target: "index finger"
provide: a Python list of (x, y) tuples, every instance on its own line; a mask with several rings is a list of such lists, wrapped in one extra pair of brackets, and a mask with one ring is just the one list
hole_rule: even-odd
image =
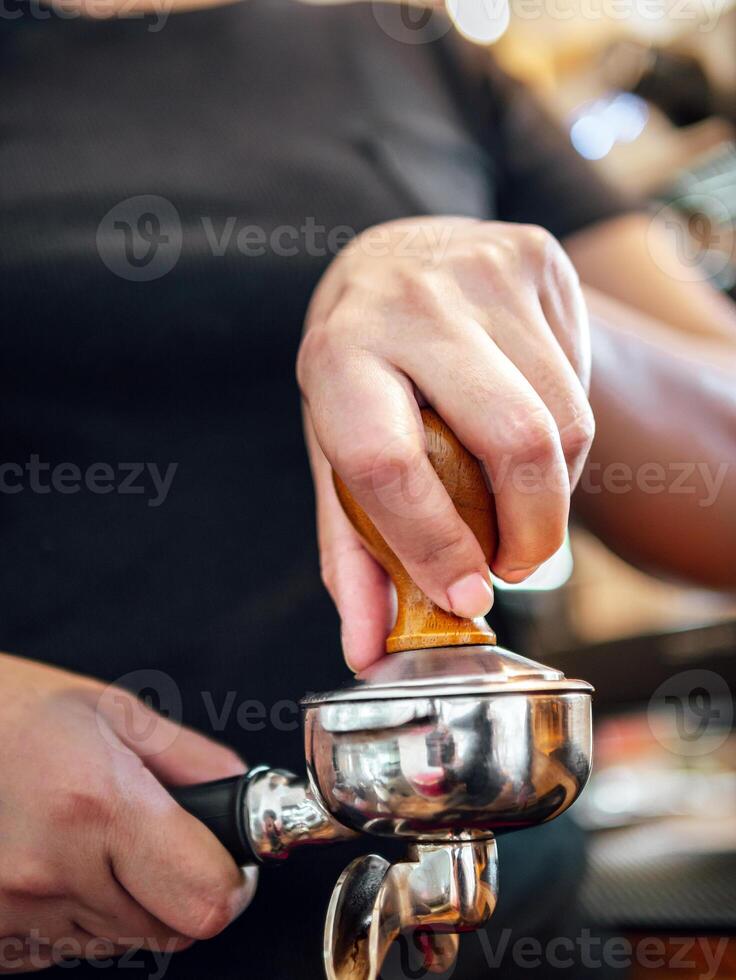
[(410, 380), (387, 361), (365, 351), (342, 353), (340, 372), (324, 371), (318, 391), (310, 399), (310, 411), (319, 443), (329, 461), (416, 583), (435, 604), (464, 618), (485, 615), (491, 607), (493, 598), (489, 569), (481, 547), (470, 528), (461, 518), (428, 459), (421, 416)]

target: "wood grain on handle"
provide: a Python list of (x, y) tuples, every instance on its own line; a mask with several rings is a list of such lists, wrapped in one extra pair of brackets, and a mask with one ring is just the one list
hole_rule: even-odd
[[(492, 644), (496, 642), (496, 636), (482, 617), (473, 620), (460, 618), (441, 609), (422, 592), (409, 576), (399, 560), (337, 474), (332, 473), (338, 497), (346, 514), (368, 549), (390, 576), (396, 588), (398, 603), (397, 621), (386, 642), (387, 653), (445, 646)], [(423, 409), (422, 413), (430, 462), (440, 477), (460, 515), (478, 539), (489, 563), (496, 548), (496, 530), (493, 503), (479, 463), (462, 445), (443, 421), (431, 409)]]

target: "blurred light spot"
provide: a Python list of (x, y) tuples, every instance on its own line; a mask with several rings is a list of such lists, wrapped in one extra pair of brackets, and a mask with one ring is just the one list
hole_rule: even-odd
[(648, 120), (649, 112), (646, 102), (638, 96), (628, 93), (618, 93), (583, 105), (574, 113), (570, 128), (570, 137), (572, 144), (579, 154), (589, 160), (599, 160), (606, 156), (617, 142), (630, 143), (640, 136)]
[(633, 142), (642, 132), (648, 119), (649, 113), (646, 102), (641, 98), (633, 94), (627, 93), (620, 93), (611, 100), (609, 104), (603, 111), (604, 117), (608, 120), (616, 134), (619, 141), (626, 142)]
[(580, 155), (589, 160), (597, 160), (607, 156), (616, 141), (610, 130), (602, 119), (591, 114), (582, 116), (573, 123), (570, 132), (571, 142)]
[(466, 38), (476, 43), (489, 44), (496, 41), (505, 33), (510, 21), (510, 12), (508, 0), (446, 0), (447, 11), (458, 31)]

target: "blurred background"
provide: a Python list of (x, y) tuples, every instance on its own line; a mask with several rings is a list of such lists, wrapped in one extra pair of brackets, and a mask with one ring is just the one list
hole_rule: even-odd
[[(544, 660), (556, 660), (571, 675), (588, 677), (596, 686), (596, 775), (575, 817), (593, 832), (584, 903), (591, 918), (603, 927), (641, 942), (659, 935), (668, 943), (697, 935), (723, 955), (719, 966), (708, 968), (702, 945), (695, 944), (681, 967), (662, 968), (663, 975), (736, 977), (736, 885), (736, 742), (732, 734), (734, 683), (736, 679), (736, 606), (732, 598), (659, 581), (633, 569), (580, 528), (573, 528), (570, 539), (575, 564), (559, 560), (557, 580), (570, 576), (559, 590), (517, 593), (510, 598), (527, 625), (528, 649)], [(734, 296), (736, 205), (736, 15), (733, 3), (576, 0), (531, 4), (512, 0), (508, 26), (492, 48), (506, 70), (529, 83), (566, 128), (575, 149), (625, 190), (639, 192), (674, 227), (695, 271)], [(634, 968), (634, 975), (658, 976), (656, 968)]]
[[(509, 598), (527, 627), (528, 651), (596, 684), (596, 771), (591, 786), (575, 817), (593, 832), (584, 902), (590, 917), (603, 927), (643, 943), (646, 937), (661, 936), (669, 943), (696, 935), (723, 955), (719, 966), (708, 968), (702, 946), (695, 944), (680, 968), (662, 968), (662, 975), (736, 977), (736, 945), (730, 938), (736, 929), (736, 742), (732, 734), (734, 683), (736, 679), (736, 606), (732, 598), (659, 581), (633, 569), (579, 527), (571, 531), (572, 565), (562, 556), (548, 586), (568, 577), (561, 589), (518, 592)], [(507, 71), (529, 83), (565, 127), (576, 150), (627, 191), (641, 193), (674, 227), (695, 271), (734, 296), (736, 204), (736, 11), (733, 3), (570, 0), (533, 4), (512, 0), (508, 25), (492, 48)], [(656, 969), (638, 967), (634, 975), (658, 976)]]
[[(672, 976), (686, 980), (736, 980), (736, 741), (732, 695), (736, 684), (736, 598), (663, 580), (633, 568), (579, 526), (572, 525), (567, 546), (520, 587), (498, 586), (517, 627), (511, 631), (518, 651), (595, 684), (595, 770), (588, 790), (571, 812), (590, 835), (590, 862), (583, 891), (586, 919), (613, 936), (625, 936), (641, 948), (655, 938), (666, 950), (652, 946), (647, 967), (633, 966), (631, 980)], [(667, 223), (694, 278), (708, 280), (736, 302), (736, 0), (427, 0), (426, 6), (446, 7), (458, 30), (531, 88), (561, 125), (575, 151), (629, 195), (638, 196)], [(253, 608), (270, 618), (270, 607), (257, 593), (239, 614), (250, 623)], [(282, 684), (279, 664), (264, 669), (276, 686)], [(221, 633), (236, 634), (236, 618), (224, 620)], [(189, 655), (194, 663), (197, 648), (187, 636)], [(303, 0), (312, 3), (341, 3), (345, 0)]]
[[(561, 666), (569, 676), (584, 676), (596, 685), (596, 767), (589, 790), (574, 810), (576, 819), (591, 831), (591, 866), (584, 891), (585, 911), (598, 925), (643, 947), (655, 937), (668, 947), (660, 970), (657, 953), (632, 970), (633, 977), (736, 978), (736, 879), (736, 739), (732, 733), (734, 687), (736, 683), (736, 603), (732, 597), (663, 582), (629, 566), (581, 528), (572, 527), (569, 546), (521, 588), (507, 589), (504, 597), (523, 630), (525, 654)], [(490, 50), (506, 71), (529, 84), (565, 128), (575, 149), (627, 192), (642, 195), (673, 229), (695, 277), (707, 278), (736, 298), (736, 10), (733, 0), (475, 0), (448, 0), (447, 7), (459, 31)]]

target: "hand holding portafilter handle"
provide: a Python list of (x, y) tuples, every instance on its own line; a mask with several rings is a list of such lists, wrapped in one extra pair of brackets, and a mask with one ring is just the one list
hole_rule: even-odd
[[(0, 973), (30, 972), (57, 962), (61, 942), (76, 944), (78, 956), (116, 955), (125, 950), (115, 945), (115, 937), (139, 936), (147, 948), (172, 952), (216, 935), (248, 905), (256, 886), (255, 874), (242, 875), (202, 824), (175, 806), (165, 788), (172, 781), (215, 779), (243, 770), (235, 753), (155, 711), (128, 689), (28, 659), (0, 653), (0, 735), (4, 750), (0, 791), (0, 935), (21, 937), (4, 948)], [(46, 938), (38, 945), (21, 941), (31, 927)]]
[(246, 795), (249, 782), (265, 767), (257, 767), (240, 776), (231, 777), (215, 781), (169, 789), (170, 793), (180, 806), (204, 823), (231, 855), (239, 866), (258, 864), (258, 859), (251, 845), (246, 824)]

